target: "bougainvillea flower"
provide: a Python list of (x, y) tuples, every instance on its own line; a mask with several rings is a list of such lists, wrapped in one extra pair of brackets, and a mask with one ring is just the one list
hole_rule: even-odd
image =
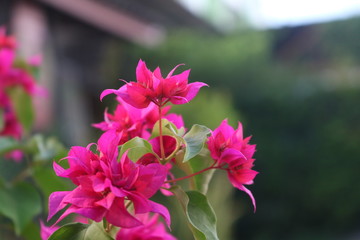
[[(6, 32), (4, 27), (0, 27), (0, 110), (2, 113), (3, 123), (0, 130), (0, 136), (12, 137), (19, 140), (23, 134), (23, 128), (19, 120), (18, 112), (15, 108), (11, 98), (9, 94), (16, 88), (21, 88), (26, 91), (27, 94), (32, 95), (39, 93), (45, 92), (35, 84), (35, 80), (28, 71), (28, 64), (35, 64), (33, 66), (40, 63), (39, 59), (32, 59), (29, 63), (25, 62), (18, 64), (18, 61), (15, 61), (16, 55), (16, 43), (14, 38), (10, 36), (6, 36)], [(20, 161), (23, 155), (20, 150), (15, 150), (5, 155), (6, 158), (10, 158), (16, 161)]]
[[(140, 137), (146, 139), (150, 137), (151, 133), (150, 133), (153, 128), (155, 123), (159, 120), (159, 112), (157, 107), (154, 103), (150, 103), (147, 108), (139, 109), (132, 106), (127, 103), (120, 98), (116, 98), (119, 102), (113, 114), (108, 113), (106, 109), (104, 116), (104, 121), (99, 123), (93, 124), (91, 125), (102, 130), (103, 131), (114, 130), (121, 134), (121, 138), (119, 144), (120, 145), (131, 139), (135, 137)], [(184, 122), (181, 115), (175, 114), (173, 113), (169, 114), (165, 114), (170, 110), (171, 106), (167, 106), (162, 109), (162, 114), (165, 115), (164, 118), (173, 123), (178, 129), (184, 127)]]
[[(2, 119), (3, 117), (3, 124), (1, 129), (0, 130), (0, 136), (11, 137), (17, 140), (20, 140), (23, 133), (23, 129), (20, 123), (17, 118), (14, 110), (12, 107), (10, 100), (6, 95), (6, 94), (0, 91), (0, 108), (3, 112)], [(23, 156), (23, 152), (20, 150), (14, 150), (10, 152), (9, 152), (5, 155), (5, 159), (11, 159), (15, 161), (15, 162), (19, 162), (22, 160)]]
[(248, 194), (252, 201), (255, 210), (256, 208), (256, 202), (250, 190), (249, 190), (243, 185), (248, 185), (253, 184), (253, 179), (257, 176), (258, 172), (251, 169), (254, 165), (253, 163), (255, 159), (246, 159), (243, 154), (239, 151), (234, 149), (228, 148), (223, 153), (219, 161), (220, 165), (224, 164), (228, 165), (226, 169), (228, 174), (228, 177), (232, 185), (242, 191)]
[(16, 41), (14, 37), (12, 36), (8, 36), (6, 35), (6, 31), (5, 27), (0, 27), (0, 49), (3, 48), (7, 48), (14, 49), (16, 46)]
[(5, 136), (12, 137), (18, 140), (21, 138), (22, 134), (22, 127), (16, 116), (15, 111), (12, 106), (9, 97), (2, 91), (0, 91), (0, 108), (3, 112), (3, 125), (1, 130), (0, 128), (0, 136)]
[[(122, 144), (131, 139), (138, 136), (147, 139), (150, 137), (150, 131), (153, 127), (156, 122), (159, 118), (159, 112), (157, 106), (151, 102), (147, 108), (141, 109), (136, 108), (126, 103), (122, 99), (118, 98), (119, 102), (113, 114), (109, 114), (106, 110), (104, 116), (104, 121), (93, 125), (95, 127), (100, 129), (104, 131), (114, 130), (122, 134), (119, 144)], [(170, 108), (170, 107), (170, 106), (163, 109), (165, 115)], [(180, 121), (177, 118), (176, 121)]]
[(169, 101), (174, 104), (183, 104), (192, 100), (197, 94), (200, 88), (208, 85), (201, 82), (196, 82), (188, 84), (188, 80), (190, 69), (176, 75), (172, 75), (179, 65), (174, 68), (164, 79), (161, 73), (160, 68), (156, 68), (154, 72), (151, 72), (147, 67), (144, 61), (140, 60), (136, 69), (136, 76), (137, 82), (130, 82), (117, 90), (113, 89), (108, 89), (103, 91), (100, 97), (100, 100), (107, 95), (113, 93), (117, 95), (131, 105), (137, 108), (145, 108), (152, 102), (159, 106), (163, 106)]
[(7, 81), (7, 75), (11, 69), (15, 57), (15, 53), (14, 50), (8, 49), (0, 49), (0, 71), (1, 81), (1, 85), (4, 86)]
[(57, 175), (71, 179), (77, 186), (73, 191), (53, 192), (49, 198), (49, 215), (48, 219), (52, 218), (58, 211), (69, 205), (69, 208), (59, 217), (58, 222), (71, 213), (75, 213), (91, 219), (98, 222), (104, 218), (111, 224), (121, 227), (133, 227), (142, 225), (141, 221), (128, 211), (127, 207), (133, 204), (134, 214), (141, 214), (151, 212), (158, 213), (163, 216), (168, 225), (170, 222), (170, 216), (168, 210), (162, 205), (149, 200), (159, 189), (164, 182), (167, 174), (167, 168), (161, 164), (155, 163), (144, 165), (134, 163), (124, 154), (118, 162), (118, 147), (119, 135), (114, 131), (108, 131), (102, 135), (98, 142), (97, 147), (99, 154), (92, 153), (89, 148), (75, 147), (71, 149), (67, 158), (69, 162), (69, 169), (64, 169), (54, 162), (54, 169)]
[(228, 123), (227, 119), (222, 121), (219, 127), (214, 130), (211, 135), (208, 139), (208, 146), (213, 158), (215, 159), (219, 159), (222, 153), (225, 149), (230, 148), (236, 149), (241, 151), (247, 159), (251, 159), (255, 152), (256, 145), (252, 145), (248, 144), (251, 137), (246, 137), (248, 138), (243, 139), (243, 131), (242, 124), (239, 122), (236, 130), (231, 126)]
[(228, 123), (225, 119), (216, 130), (213, 131), (207, 142), (212, 158), (217, 161), (217, 167), (227, 169), (229, 179), (233, 186), (247, 193), (250, 197), (255, 209), (256, 207), (255, 200), (250, 190), (246, 189), (244, 185), (252, 184), (254, 179), (258, 172), (251, 169), (255, 160), (253, 156), (255, 152), (256, 145), (249, 145), (250, 137), (243, 139), (243, 132), (241, 123), (238, 124), (238, 127), (235, 131)]
[(54, 225), (56, 226), (51, 226), (49, 227), (44, 224), (43, 221), (40, 221), (40, 235), (42, 240), (48, 240), (48, 239), (56, 230), (60, 228), (61, 227)]
[[(46, 91), (42, 88), (36, 85), (34, 77), (29, 73), (28, 69), (16, 66), (15, 61), (15, 50), (13, 49), (3, 48), (5, 49), (0, 49), (0, 90), (3, 91), (7, 88), (20, 86), (30, 95), (36, 95), (34, 94), (42, 95), (46, 95)], [(40, 64), (41, 56), (36, 56), (29, 59), (27, 63), (23, 62), (29, 66), (36, 67)]]
[(147, 214), (142, 214), (142, 216), (138, 216), (144, 224), (144, 225), (132, 228), (121, 228), (117, 234), (116, 236), (116, 240), (171, 240), (176, 240), (176, 238), (167, 232), (165, 227), (162, 222), (159, 221), (159, 217), (156, 213), (155, 215), (151, 217)]

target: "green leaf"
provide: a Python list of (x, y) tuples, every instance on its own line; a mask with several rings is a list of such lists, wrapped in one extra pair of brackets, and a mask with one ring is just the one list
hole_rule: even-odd
[[(212, 164), (214, 160), (212, 159), (208, 150), (207, 149), (203, 149), (201, 153), (190, 160), (187, 162), (189, 163), (192, 170), (192, 172), (197, 172), (208, 167)], [(215, 171), (215, 169), (211, 169), (211, 170), (206, 171), (193, 177), (195, 181), (196, 186), (196, 190), (198, 190), (202, 193), (206, 195), (208, 188), (208, 186), (210, 182)]]
[(130, 159), (131, 160), (135, 162), (141, 157), (145, 154), (150, 153), (154, 153), (152, 147), (152, 145), (147, 141), (146, 140), (139, 137), (135, 137), (122, 145), (120, 151), (120, 156), (122, 156), (127, 150), (128, 152), (127, 154)]
[(0, 137), (0, 155), (2, 155), (14, 150), (17, 149), (21, 148), (21, 145), (14, 139), (10, 137)]
[(206, 127), (201, 125), (197, 124), (193, 125), (189, 132), (184, 136), (185, 144), (186, 144), (186, 148), (184, 157), (183, 162), (185, 162), (189, 160), (199, 154), (203, 148), (208, 134), (211, 132), (209, 128)]
[(66, 191), (70, 189), (71, 189), (72, 183), (67, 179), (61, 178), (57, 176), (56, 175), (53, 169), (48, 167), (49, 166), (37, 166), (33, 168), (33, 178), (36, 184), (46, 198), (43, 202), (45, 209), (47, 209), (48, 203), (48, 197), (52, 192), (59, 191)]
[(218, 240), (216, 228), (216, 216), (205, 195), (201, 194), (200, 192), (194, 191), (190, 191), (184, 192), (180, 186), (173, 186), (170, 190), (173, 192), (179, 201), (186, 215), (189, 225), (190, 229), (192, 232), (195, 240)]
[(98, 223), (94, 222), (91, 224), (73, 223), (67, 224), (63, 226), (52, 234), (49, 239), (50, 240), (105, 240), (115, 240), (105, 232), (103, 227), (101, 223)]
[(170, 191), (173, 192), (180, 203), (181, 206), (185, 214), (187, 219), (188, 225), (195, 239), (196, 240), (206, 240), (206, 239), (205, 235), (198, 230), (198, 229), (193, 226), (189, 219), (189, 217), (187, 213), (187, 207), (189, 203), (189, 199), (187, 195), (180, 186), (174, 186), (170, 188)]
[(42, 166), (38, 166), (33, 169), (34, 171), (33, 175), (34, 179), (37, 184), (41, 189), (45, 196), (49, 196), (52, 192), (57, 191), (64, 191), (69, 190), (70, 185), (71, 186), (69, 182), (64, 179), (59, 177), (55, 174), (53, 169), (46, 167)]
[(188, 210), (187, 208), (188, 217), (193, 226), (204, 234), (208, 240), (218, 240), (216, 228), (216, 216), (206, 196), (196, 191), (187, 191), (186, 193), (189, 199)]
[(26, 146), (27, 152), (33, 155), (34, 161), (40, 162), (45, 161), (51, 161), (55, 159), (59, 159), (65, 157), (67, 152), (67, 151), (63, 145), (63, 144), (59, 142), (56, 138), (52, 137), (45, 139), (43, 135), (38, 134), (38, 135), (33, 136), (26, 144)]
[(23, 178), (20, 176), (26, 177), (25, 174), (30, 173), (26, 162), (25, 161), (17, 162), (9, 160), (5, 160), (2, 158), (0, 158), (0, 178), (3, 179), (3, 185), (7, 185), (15, 182), (17, 177), (18, 179)]
[[(166, 119), (161, 119), (162, 127), (162, 135), (178, 136), (181, 132), (181, 128), (180, 130), (171, 122)], [(154, 126), (152, 132), (151, 138), (154, 138), (160, 135), (159, 131), (159, 127), (160, 121), (157, 121)]]
[(23, 182), (9, 188), (4, 188), (0, 189), (0, 213), (12, 220), (14, 224), (16, 234), (19, 235), (25, 228), (29, 224), (33, 217), (41, 212), (41, 198), (39, 194), (33, 186), (28, 183)]
[(22, 233), (21, 235), (24, 239), (29, 240), (41, 240), (40, 233), (40, 231), (38, 223), (32, 222), (30, 222), (25, 228)]
[(10, 97), (14, 107), (16, 115), (18, 119), (24, 128), (28, 131), (29, 131), (32, 125), (34, 118), (34, 114), (31, 96), (26, 93), (23, 89), (18, 87), (19, 88), (14, 88), (10, 93)]

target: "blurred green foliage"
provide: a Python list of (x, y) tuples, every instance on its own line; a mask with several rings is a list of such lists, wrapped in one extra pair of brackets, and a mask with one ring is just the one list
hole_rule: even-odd
[[(46, 219), (48, 204), (48, 198), (51, 192), (70, 189), (71, 183), (56, 176), (52, 168), (51, 164), (54, 159), (57, 160), (66, 156), (67, 151), (61, 143), (56, 138), (52, 137), (45, 138), (43, 135), (35, 135), (29, 138), (19, 141), (6, 137), (0, 137), (0, 197), (0, 239), (4, 239), (35, 240), (40, 239), (39, 223), (40, 219)], [(21, 162), (15, 162), (6, 155), (15, 149), (21, 150), (24, 155)]]
[[(357, 184), (360, 180), (360, 146), (360, 110), (357, 105), (360, 101), (360, 75), (358, 69), (360, 63), (359, 18), (350, 20), (305, 27), (299, 36), (279, 45), (279, 39), (295, 29), (284, 29), (260, 32), (246, 31), (229, 36), (213, 37), (187, 32), (177, 32), (171, 35), (166, 43), (156, 49), (146, 50), (139, 48), (131, 49), (130, 62), (136, 63), (139, 58), (146, 60), (150, 68), (168, 66), (164, 73), (179, 63), (186, 63), (185, 68), (192, 68), (189, 81), (202, 81), (208, 83), (213, 91), (226, 94), (225, 103), (211, 98), (201, 97), (195, 111), (187, 113), (199, 122), (211, 119), (233, 118), (232, 113), (225, 111), (233, 102), (241, 116), (246, 136), (253, 135), (252, 142), (257, 144), (256, 163), (255, 169), (260, 172), (251, 189), (256, 197), (258, 206), (256, 215), (251, 212), (251, 203), (240, 190), (234, 197), (237, 204), (229, 206), (240, 216), (233, 227), (233, 239), (343, 239), (357, 236), (360, 221), (359, 194)], [(203, 113), (201, 109), (211, 108), (211, 113)], [(217, 113), (228, 116), (215, 117)], [(219, 196), (223, 189), (217, 189)], [(221, 106), (210, 107), (217, 103)]]

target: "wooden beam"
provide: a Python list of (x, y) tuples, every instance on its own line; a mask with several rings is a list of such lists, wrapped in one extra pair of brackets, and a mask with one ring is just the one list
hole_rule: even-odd
[(109, 33), (140, 45), (147, 47), (152, 47), (161, 43), (165, 37), (165, 30), (162, 28), (153, 24), (144, 22), (140, 20), (120, 9), (110, 7), (100, 1), (88, 0), (36, 0), (57, 9), (96, 27)]

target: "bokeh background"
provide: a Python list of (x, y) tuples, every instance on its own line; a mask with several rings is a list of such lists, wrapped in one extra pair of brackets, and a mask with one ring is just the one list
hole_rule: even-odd
[[(331, 3), (319, 0), (311, 1), (247, 0), (238, 1), (204, 0), (200, 1), (148, 0), (1, 0), (0, 5), (0, 23), (19, 40), (20, 52), (24, 57), (39, 53), (43, 55), (40, 83), (49, 90), (49, 98), (37, 100), (37, 118), (35, 131), (58, 136), (67, 146), (87, 144), (96, 141), (100, 134), (91, 124), (102, 121), (104, 109), (113, 104), (114, 99), (107, 97), (102, 104), (98, 98), (103, 89), (118, 88), (122, 83), (119, 79), (135, 81), (135, 68), (140, 58), (146, 61), (151, 70), (159, 65), (166, 72), (179, 63), (184, 63), (183, 69), (191, 68), (190, 81), (201, 81), (209, 84), (191, 104), (172, 109), (183, 113), (187, 127), (196, 122), (215, 129), (225, 117), (235, 126), (239, 120), (244, 124), (245, 135), (252, 135), (252, 143), (257, 144), (255, 169), (260, 172), (250, 188), (257, 200), (257, 212), (253, 213), (250, 199), (242, 192), (233, 190), (224, 175), (216, 175), (210, 188), (211, 201), (218, 216), (218, 228), (221, 239), (347, 239), (351, 240), (360, 239), (360, 7), (359, 0)], [(189, 239), (180, 216), (174, 218), (173, 230), (180, 240)]]

